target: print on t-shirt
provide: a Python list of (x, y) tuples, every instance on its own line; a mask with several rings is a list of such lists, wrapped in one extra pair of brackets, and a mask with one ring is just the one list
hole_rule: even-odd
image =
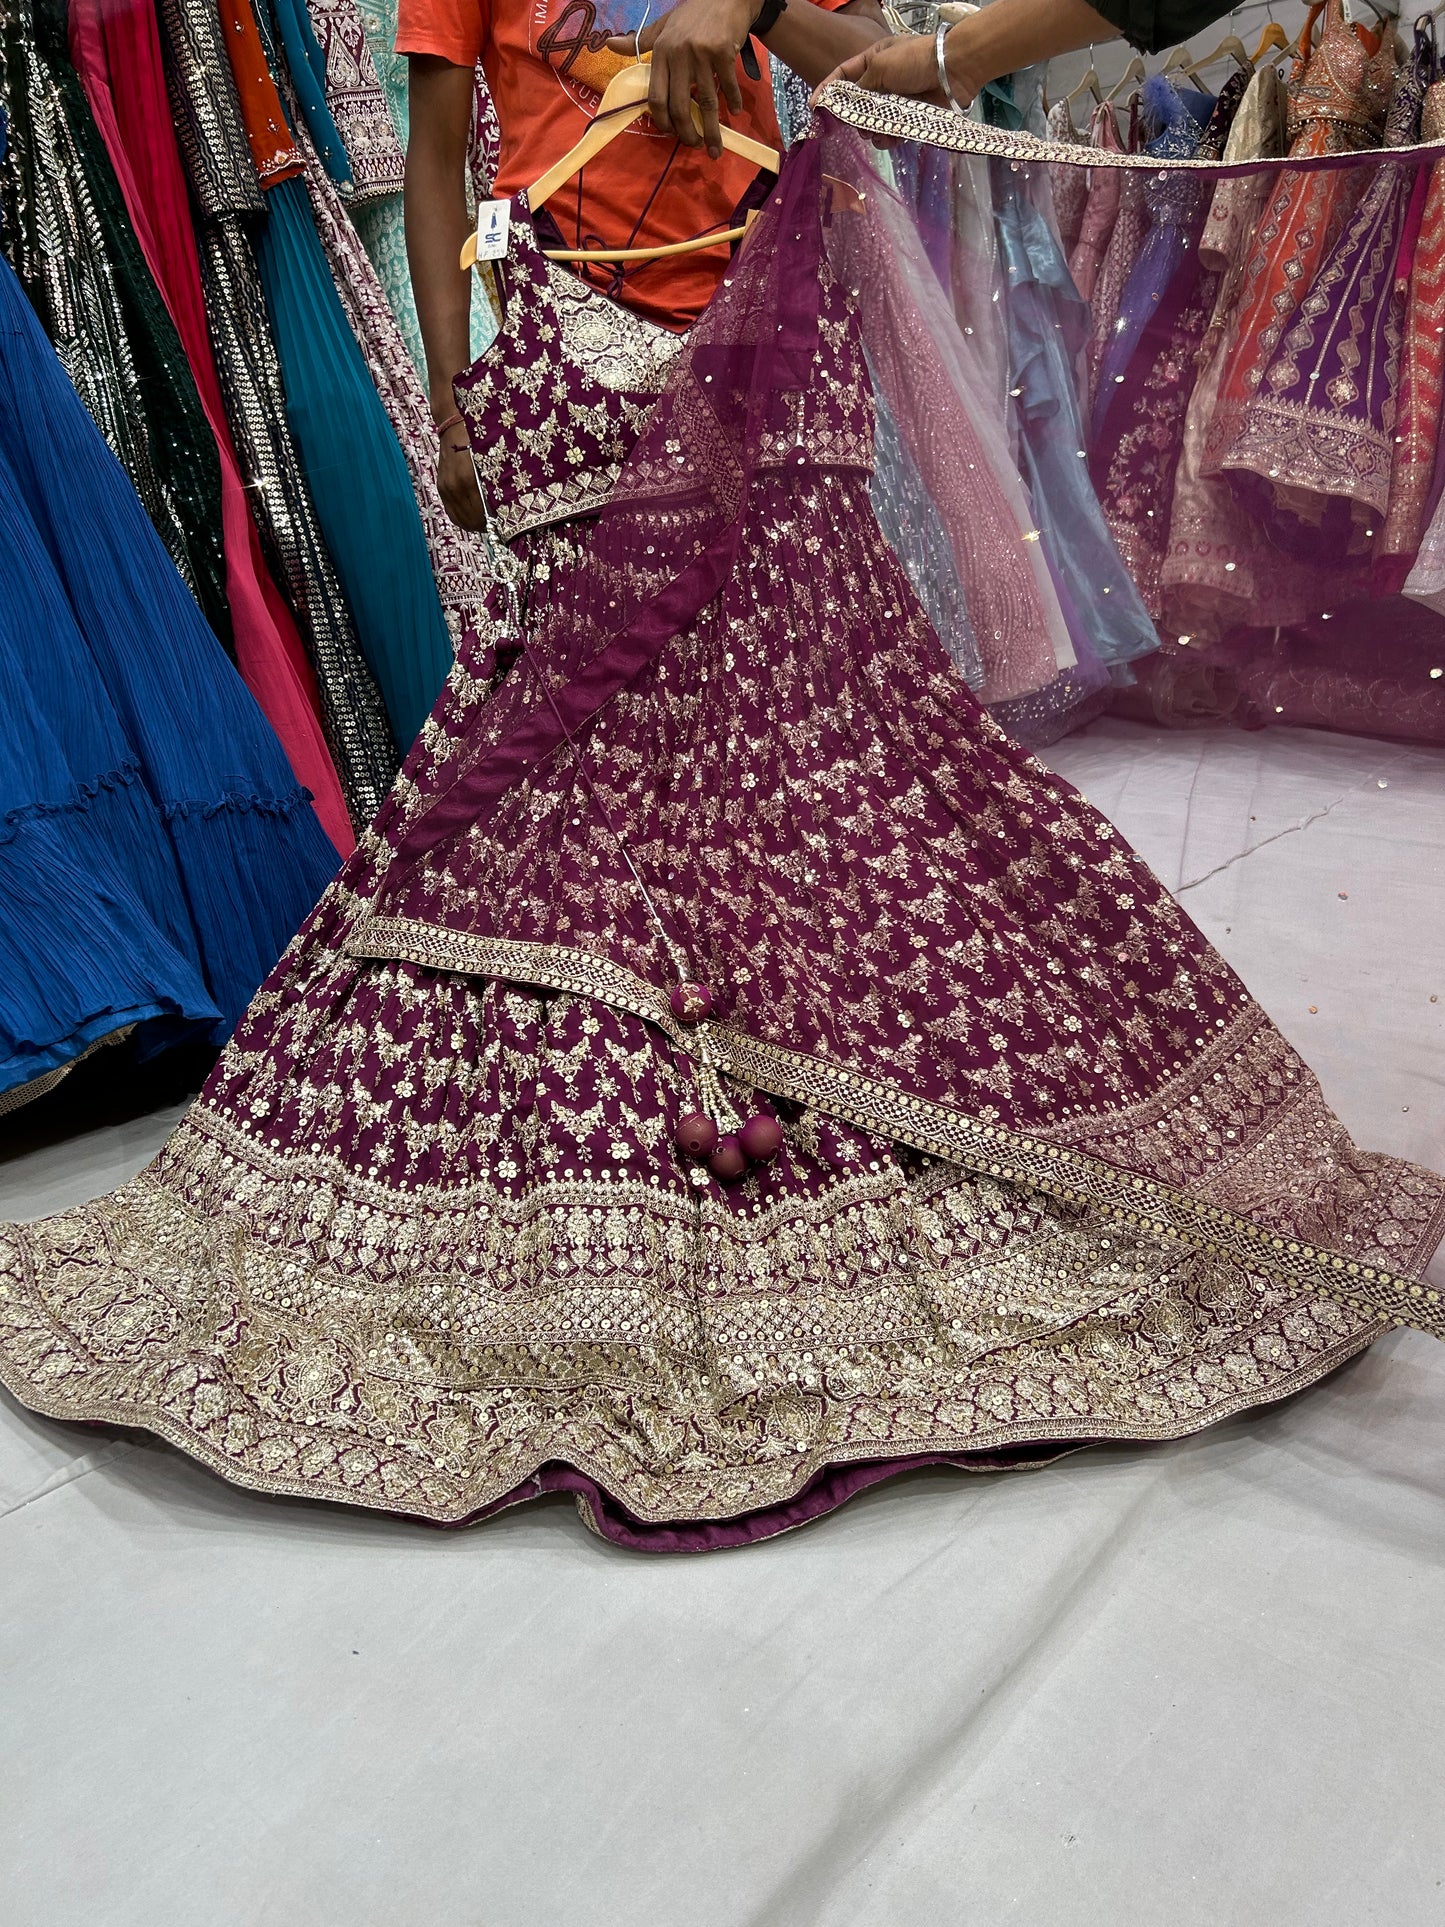
[[(531, 0), (529, 7), (529, 41), (533, 53), (554, 71), (571, 100), (590, 116), (595, 112), (600, 96), (613, 76), (629, 63), (628, 57), (610, 52), (606, 43), (611, 36), (638, 33), (653, 13), (648, 0), (605, 0), (605, 15), (599, 22), (599, 9), (593, 0), (566, 0), (554, 14), (555, 0)], [(658, 134), (645, 119), (637, 130)]]

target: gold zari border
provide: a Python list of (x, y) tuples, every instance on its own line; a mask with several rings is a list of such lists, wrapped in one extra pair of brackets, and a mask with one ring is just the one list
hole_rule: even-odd
[[(1360, 1314), (1397, 1326), (1422, 1328), (1445, 1340), (1445, 1312), (1439, 1291), (1412, 1278), (1267, 1229), (1239, 1214), (1063, 1145), (979, 1121), (964, 1112), (827, 1060), (772, 1043), (721, 1022), (706, 1025), (709, 1053), (722, 1071), (745, 1085), (825, 1112), (852, 1125), (971, 1170), (1052, 1197), (1102, 1210), (1120, 1222), (1217, 1254), (1304, 1291), (1318, 1291)], [(413, 919), (372, 917), (362, 922), (347, 942), (345, 954), (358, 959), (410, 962), (420, 967), (517, 983), (588, 997), (656, 1025), (685, 1053), (697, 1036), (676, 1022), (665, 992), (616, 962), (570, 948), (459, 932)]]
[(1445, 160), (1445, 141), (1423, 142), (1365, 150), (1348, 156), (1266, 157), (1228, 162), (1193, 159), (1169, 159), (1050, 140), (1023, 132), (998, 128), (919, 100), (866, 91), (850, 83), (833, 81), (818, 94), (815, 106), (856, 131), (986, 157), (1099, 169), (1130, 170), (1154, 174), (1198, 172), (1217, 178), (1234, 178), (1288, 171), (1317, 172), (1384, 159), (1392, 163), (1417, 161), (1423, 165)]

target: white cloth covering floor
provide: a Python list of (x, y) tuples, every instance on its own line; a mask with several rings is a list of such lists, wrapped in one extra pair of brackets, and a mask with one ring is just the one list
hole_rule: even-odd
[[(752, 1550), (683, 1559), (633, 1556), (594, 1540), (560, 1500), (460, 1533), (234, 1491), (161, 1445), (45, 1423), (0, 1402), (0, 1919), (22, 1927), (1000, 1927), (1360, 1927), (1445, 1922), (1445, 1349), (1398, 1333), (1309, 1394), (1173, 1447), (1088, 1451), (1038, 1473), (915, 1475), (872, 1492), (830, 1519)], [(1334, 1104), (1364, 1144), (1445, 1164), (1445, 756), (1321, 734), (1169, 734), (1106, 721), (1051, 754), (1153, 862), (1320, 1072)], [(0, 1213), (30, 1217), (101, 1192), (136, 1169), (174, 1123), (173, 1111), (13, 1157), (0, 1168)]]

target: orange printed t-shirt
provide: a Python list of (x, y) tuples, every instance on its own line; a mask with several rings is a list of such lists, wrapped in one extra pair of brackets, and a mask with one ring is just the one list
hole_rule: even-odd
[[(607, 81), (623, 62), (605, 48), (609, 34), (634, 31), (644, 20), (644, 0), (399, 0), (397, 53), (431, 55), (468, 68), (480, 57), (501, 127), (501, 156), (494, 192), (500, 199), (525, 188), (577, 141), (595, 112)], [(582, 174), (555, 193), (547, 207), (568, 246), (648, 246), (680, 241), (726, 223), (757, 174), (751, 164), (725, 151), (718, 163), (658, 132), (645, 116), (589, 162)], [(727, 245), (627, 269), (618, 295), (629, 306), (672, 328), (688, 327), (706, 305), (729, 261)], [(754, 83), (738, 70), (745, 106), (737, 128), (776, 148), (780, 141), (765, 53), (758, 47), (763, 79)], [(600, 285), (613, 271), (593, 269), (588, 277)], [(666, 10), (666, 0), (654, 0), (651, 18)]]

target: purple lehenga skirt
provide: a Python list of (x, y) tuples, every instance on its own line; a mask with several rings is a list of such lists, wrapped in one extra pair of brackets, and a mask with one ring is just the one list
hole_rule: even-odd
[[(882, 280), (880, 192), (838, 197), (867, 159), (836, 130), (799, 148), (720, 296), (682, 350), (545, 267), (517, 204), (501, 336), (459, 389), (495, 520), (521, 575), (489, 649), (467, 646), (385, 809), (249, 1011), (202, 1096), (153, 1166), (108, 1199), (0, 1235), (0, 1376), (26, 1404), (55, 1416), (147, 1427), (241, 1485), (457, 1523), (557, 1490), (615, 1542), (669, 1552), (737, 1545), (790, 1528), (903, 1468), (1033, 1465), (1087, 1441), (1171, 1439), (1312, 1383), (1397, 1321), (1442, 1328), (1439, 1299), (1418, 1277), (1445, 1228), (1445, 1184), (1431, 1173), (1354, 1148), (1302, 1064), (1167, 893), (1094, 810), (993, 725), (945, 657), (868, 507), (870, 415), (858, 333)], [(780, 1120), (783, 1149), (731, 1184), (677, 1150), (678, 1121), (704, 1107), (725, 1130), (761, 1107)], [(1030, 623), (1029, 571), (1003, 543), (986, 560), (999, 622)], [(1001, 493), (981, 472), (968, 483), (972, 530), (999, 527)], [(706, 984), (714, 1009), (700, 1026), (678, 979)], [(928, 474), (936, 396), (909, 455)]]

